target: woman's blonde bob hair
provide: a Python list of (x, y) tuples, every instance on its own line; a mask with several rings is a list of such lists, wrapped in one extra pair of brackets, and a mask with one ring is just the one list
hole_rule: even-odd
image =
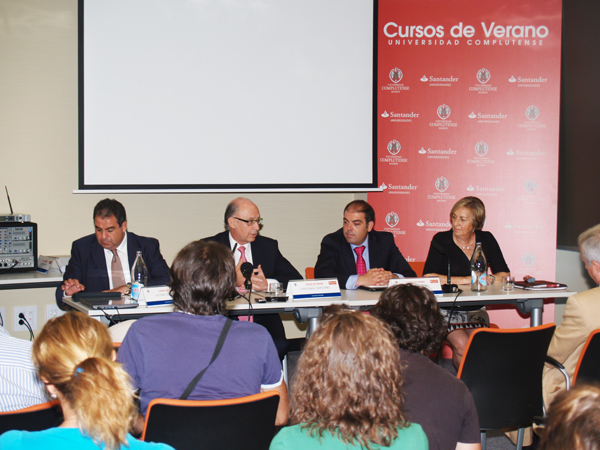
[(119, 364), (113, 361), (113, 344), (106, 326), (80, 312), (69, 312), (48, 321), (34, 342), (32, 350), (32, 359), (44, 381), (55, 386), (75, 413), (80, 431), (91, 438), (97, 445), (104, 444), (106, 449), (115, 450), (127, 443), (126, 439), (130, 425), (137, 415), (129, 377)]
[(394, 336), (378, 319), (356, 311), (342, 310), (338, 307), (331, 313), (324, 312), (323, 321), (308, 341), (298, 362), (291, 390), (291, 419), (294, 424), (301, 424), (311, 435), (320, 437), (326, 430), (346, 443), (369, 448), (372, 443), (388, 447), (398, 436), (398, 428), (409, 425), (403, 410), (404, 401), (401, 390), (400, 355)]
[(457, 210), (464, 207), (470, 210), (472, 217), (472, 224), (474, 230), (481, 230), (485, 222), (486, 215), (485, 206), (483, 202), (479, 198), (470, 196), (471, 197), (465, 197), (456, 202), (452, 208), (450, 214), (450, 219), (455, 212)]

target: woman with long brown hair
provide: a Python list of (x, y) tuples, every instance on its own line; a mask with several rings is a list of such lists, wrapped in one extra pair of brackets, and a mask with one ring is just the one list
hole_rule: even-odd
[(173, 450), (169, 445), (140, 442), (127, 433), (131, 424), (137, 416), (129, 376), (116, 361), (112, 341), (105, 325), (79, 312), (70, 312), (48, 321), (33, 344), (32, 359), (52, 398), (58, 398), (64, 415), (64, 421), (59, 427), (37, 432), (10, 431), (0, 436), (0, 446), (3, 450), (22, 449), (43, 449), (47, 450), (62, 449), (119, 450), (127, 448), (134, 450), (154, 449), (159, 450)]
[(409, 448), (413, 450), (428, 449), (427, 438), (419, 425), (409, 423), (404, 415), (400, 367), (400, 354), (393, 335), (379, 320), (356, 311), (341, 310), (327, 315), (307, 343), (299, 360), (291, 387), (291, 421), (294, 425), (281, 430), (271, 443), (271, 450), (290, 449), (344, 449), (348, 447), (375, 449), (386, 447), (392, 449)]

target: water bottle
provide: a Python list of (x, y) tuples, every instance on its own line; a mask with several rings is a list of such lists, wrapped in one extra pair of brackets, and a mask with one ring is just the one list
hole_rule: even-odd
[(136, 259), (132, 267), (131, 276), (131, 280), (132, 286), (131, 295), (133, 299), (138, 299), (142, 288), (147, 285), (148, 279), (148, 271), (142, 256), (142, 251), (137, 251)]
[(488, 287), (487, 278), (487, 262), (480, 242), (477, 242), (476, 247), (471, 259), (471, 291), (486, 291)]

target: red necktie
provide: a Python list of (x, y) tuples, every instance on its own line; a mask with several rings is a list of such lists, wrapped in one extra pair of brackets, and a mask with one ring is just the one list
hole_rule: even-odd
[(245, 254), (245, 250), (246, 250), (244, 246), (242, 246), (238, 247), (238, 249), (241, 254), (240, 258), (242, 262), (247, 262), (247, 260)]
[(364, 259), (362, 255), (365, 249), (365, 246), (361, 246), (359, 247), (353, 248), (357, 255), (356, 266), (358, 276), (363, 275), (367, 273), (366, 264)]
[[(241, 254), (240, 259), (243, 263), (248, 262), (246, 258), (245, 253), (246, 248), (243, 246), (241, 246), (237, 248)], [(249, 321), (253, 322), (253, 317), (249, 316), (238, 316), (238, 320), (243, 321)], [(243, 293), (247, 292), (245, 288), (241, 286), (237, 288), (239, 293)]]

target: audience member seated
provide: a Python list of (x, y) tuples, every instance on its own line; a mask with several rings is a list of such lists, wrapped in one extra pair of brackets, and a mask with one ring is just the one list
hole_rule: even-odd
[[(170, 287), (176, 312), (145, 317), (137, 321), (131, 326), (122, 343), (118, 353), (118, 361), (123, 363), (125, 370), (131, 375), (135, 388), (140, 390), (141, 412), (145, 415), (148, 404), (154, 398), (180, 398), (190, 383), (202, 369), (208, 366), (226, 321), (225, 301), (234, 291), (236, 279), (234, 260), (230, 250), (218, 242), (196, 241), (189, 244), (178, 253), (170, 269), (171, 281)], [(282, 425), (288, 422), (289, 399), (280, 361), (273, 340), (264, 327), (250, 322), (233, 321), (220, 353), (188, 397), (191, 400), (221, 399), (241, 397), (269, 390), (277, 390), (281, 396), (275, 424)], [(136, 430), (140, 430), (142, 424), (139, 420)]]
[[(575, 294), (568, 299), (561, 323), (556, 329), (548, 350), (548, 355), (563, 365), (572, 379), (585, 341), (593, 331), (600, 328), (600, 287), (595, 288)], [(600, 283), (600, 225), (596, 225), (580, 234), (578, 241), (582, 260), (588, 273), (596, 284)], [(545, 406), (551, 404), (554, 398), (560, 391), (565, 389), (565, 379), (561, 372), (552, 366), (547, 365), (544, 370), (543, 377), (543, 390)]]
[(45, 389), (31, 360), (31, 352), (32, 342), (12, 337), (4, 327), (0, 325), (0, 412), (6, 412), (21, 409), (48, 401)]
[(127, 433), (137, 413), (128, 376), (119, 364), (114, 361), (115, 354), (106, 326), (79, 312), (72, 312), (48, 321), (33, 344), (32, 356), (40, 376), (52, 398), (58, 398), (63, 411), (64, 421), (59, 427), (37, 432), (9, 431), (0, 436), (0, 446), (3, 450), (30, 449), (61, 450), (65, 449), (114, 450), (124, 449), (135, 450), (150, 449), (165, 450), (173, 448), (164, 444), (145, 443), (137, 440)]
[(569, 391), (561, 391), (550, 406), (545, 422), (545, 429), (539, 445), (539, 450), (600, 450), (600, 386), (579, 384)]
[(407, 419), (422, 426), (428, 438), (430, 450), (481, 450), (479, 422), (476, 408), (471, 394), (464, 383), (433, 362), (428, 356), (440, 349), (447, 331), (447, 326), (434, 295), (428, 288), (408, 284), (389, 287), (382, 295), (379, 301), (371, 310), (372, 315), (386, 322), (396, 337), (400, 350), (402, 365), (403, 390), (405, 395), (405, 407)]
[(428, 448), (427, 438), (420, 425), (410, 424), (405, 415), (401, 387), (400, 354), (393, 335), (378, 319), (355, 311), (342, 311), (336, 306), (330, 314), (324, 313), (324, 319), (307, 343), (299, 360), (291, 386), (291, 419), (293, 426), (283, 428), (275, 437), (270, 446), (271, 450), (294, 450), (362, 448), (373, 449), (380, 448), (421, 450)]
[[(476, 243), (481, 243), (490, 271), (500, 283), (510, 272), (498, 243), (492, 234), (482, 230), (486, 217), (485, 205), (478, 197), (465, 197), (456, 202), (451, 209), (450, 215), (451, 229), (447, 231), (438, 233), (433, 237), (423, 271), (424, 276), (439, 276), (444, 282), (447, 278), (449, 262), (451, 267), (451, 283), (459, 285), (469, 285), (471, 281), (471, 269), (470, 262), (476, 247)], [(453, 349), (453, 364), (458, 369), (470, 335), (474, 328), (490, 326), (486, 311), (479, 307), (461, 307), (454, 309), (450, 322), (450, 332), (447, 338)], [(448, 321), (448, 310), (442, 309), (442, 312)]]

